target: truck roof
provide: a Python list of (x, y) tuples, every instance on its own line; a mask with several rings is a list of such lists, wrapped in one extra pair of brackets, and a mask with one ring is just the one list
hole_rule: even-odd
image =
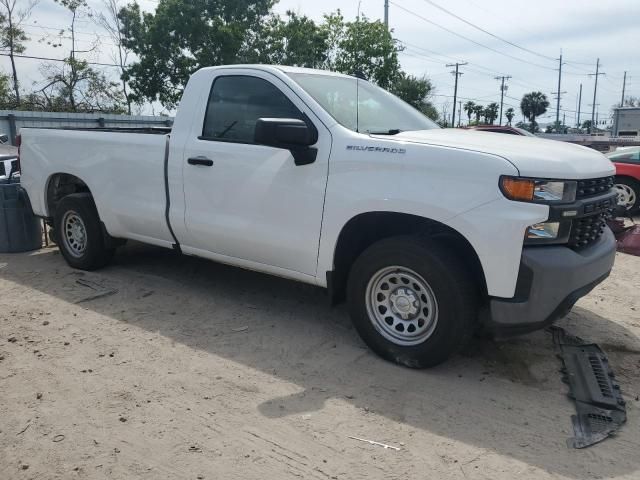
[(317, 69), (282, 65), (249, 64), (248, 64), (236, 64), (232, 65), (225, 65), (201, 68), (201, 70), (214, 70), (238, 68), (248, 68), (266, 71), (278, 70), (285, 73), (301, 73), (308, 74), (327, 75), (351, 78), (354, 78), (352, 76), (328, 70)]

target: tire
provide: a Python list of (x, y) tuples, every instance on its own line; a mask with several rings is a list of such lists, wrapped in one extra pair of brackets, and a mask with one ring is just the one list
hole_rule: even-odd
[(619, 205), (625, 207), (628, 212), (635, 212), (640, 210), (640, 182), (628, 177), (616, 177), (614, 187), (617, 191), (618, 195), (617, 200)]
[(412, 368), (424, 368), (434, 366), (443, 362), (466, 345), (474, 332), (477, 316), (477, 289), (469, 272), (451, 250), (430, 239), (411, 236), (400, 236), (379, 241), (364, 251), (353, 264), (348, 278), (347, 293), (348, 305), (353, 324), (363, 340), (372, 350), (385, 359)]
[(64, 197), (58, 205), (55, 213), (54, 224), (55, 237), (60, 251), (68, 264), (74, 268), (84, 270), (95, 270), (108, 264), (112, 259), (115, 249), (105, 247), (105, 239), (97, 210), (93, 199), (89, 193), (75, 193)]

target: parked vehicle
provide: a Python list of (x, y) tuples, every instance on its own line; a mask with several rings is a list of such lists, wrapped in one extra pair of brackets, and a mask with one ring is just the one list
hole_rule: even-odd
[(616, 169), (615, 185), (615, 189), (617, 193), (617, 203), (625, 208), (630, 212), (634, 213), (640, 210), (640, 147), (625, 147), (609, 153), (606, 155), (613, 163)]
[(499, 133), (515, 135), (535, 137), (535, 135), (521, 128), (507, 125), (500, 126), (498, 125), (476, 125), (474, 126), (470, 126), (465, 128), (476, 130), (495, 133)]
[(172, 129), (82, 130), (22, 128), (22, 182), (30, 197), (34, 212), (52, 224), (62, 254), (71, 267), (92, 270), (108, 264), (117, 246), (127, 238), (324, 287), (334, 303), (346, 298), (355, 327), (369, 347), (385, 358), (410, 367), (426, 367), (440, 363), (463, 346), (478, 327), (500, 336), (540, 329), (566, 314), (575, 302), (610, 274), (615, 254), (615, 239), (604, 223), (615, 200), (612, 164), (601, 154), (572, 144), (456, 129), (443, 129), (396, 97), (361, 79), (325, 71), (260, 65), (202, 68), (189, 79)]
[(0, 135), (0, 180), (5, 179), (11, 174), (12, 170), (16, 173), (18, 169), (17, 151), (16, 147), (10, 145), (6, 145), (6, 141), (3, 142), (3, 140), (6, 135)]

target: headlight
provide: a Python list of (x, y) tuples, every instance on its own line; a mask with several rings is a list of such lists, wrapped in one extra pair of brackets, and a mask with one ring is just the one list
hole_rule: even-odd
[(526, 232), (526, 240), (549, 240), (556, 239), (558, 236), (560, 228), (560, 222), (546, 222), (536, 224), (529, 227)]
[(546, 221), (527, 227), (525, 232), (524, 245), (566, 244), (568, 240), (571, 230), (571, 221)]
[(564, 202), (569, 203), (575, 201), (577, 185), (577, 181), (567, 181), (525, 178), (519, 177), (502, 176), (500, 179), (500, 188), (503, 194), (511, 200), (538, 203), (557, 203)]

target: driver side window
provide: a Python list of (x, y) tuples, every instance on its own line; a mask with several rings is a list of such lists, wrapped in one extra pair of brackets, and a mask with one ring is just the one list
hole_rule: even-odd
[(202, 139), (242, 143), (254, 143), (254, 134), (256, 121), (260, 118), (291, 118), (304, 120), (303, 115), (291, 101), (275, 86), (264, 79), (248, 76), (222, 76), (215, 79), (210, 92), (202, 132)]

